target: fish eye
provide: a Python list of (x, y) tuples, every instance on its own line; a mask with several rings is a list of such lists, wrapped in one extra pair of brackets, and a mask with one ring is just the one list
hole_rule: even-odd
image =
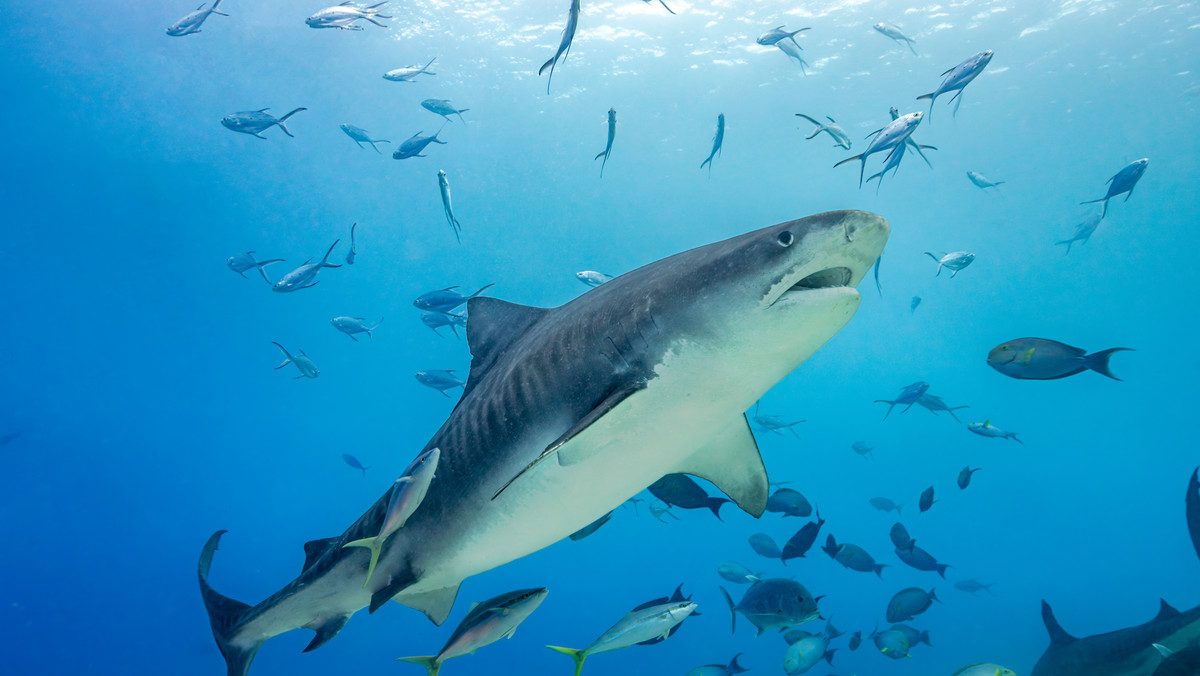
[(789, 231), (782, 231), (777, 238), (777, 242), (781, 247), (788, 248), (794, 241), (794, 235)]

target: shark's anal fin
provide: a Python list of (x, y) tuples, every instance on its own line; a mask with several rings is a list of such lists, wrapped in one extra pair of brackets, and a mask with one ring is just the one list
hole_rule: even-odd
[(235, 629), (239, 623), (251, 609), (249, 605), (226, 597), (215, 591), (207, 582), (213, 554), (217, 550), (220, 537), (228, 531), (222, 530), (213, 534), (205, 544), (198, 562), (198, 580), (202, 596), (210, 621), (212, 632), (220, 650), (227, 663), (227, 675), (232, 676), (244, 676), (248, 673), (250, 665), (263, 642), (261, 641), (248, 648), (236, 646), (231, 641)]
[(407, 595), (400, 599), (396, 599), (398, 603), (422, 612), (436, 625), (441, 626), (449, 616), (460, 589), (460, 584), (428, 592)]
[(305, 561), (302, 568), (302, 572), (307, 571), (315, 562), (332, 544), (338, 538), (322, 538), (306, 542), (303, 547), (305, 555)]
[[(558, 438), (544, 449), (541, 454), (527, 465), (496, 491), (492, 498), (494, 500), (523, 475), (564, 447), (563, 446), (582, 433), (593, 424), (615, 408), (633, 394), (646, 388), (645, 380), (631, 379), (612, 389), (589, 411)], [(566, 466), (579, 463), (588, 458), (598, 449), (589, 447), (585, 450), (570, 450), (559, 457), (560, 464)]]
[(1077, 640), (1077, 638), (1067, 633), (1057, 621), (1049, 604), (1044, 599), (1042, 602), (1042, 617), (1045, 625), (1052, 645), (1061, 645), (1073, 642)]
[(467, 302), (467, 312), (468, 318), (466, 332), (468, 345), (472, 358), (471, 367), (464, 391), (464, 398), (515, 341), (523, 335), (550, 310), (521, 305), (489, 297), (472, 297)]
[(700, 477), (712, 483), (736, 503), (743, 510), (757, 518), (764, 512), (768, 498), (769, 480), (758, 447), (745, 415), (734, 420), (710, 439), (707, 445), (698, 450), (678, 467), (675, 471)]
[(352, 615), (350, 614), (331, 617), (307, 627), (315, 630), (316, 634), (309, 644), (304, 648), (303, 652), (310, 652), (322, 646), (334, 637), (346, 624)]

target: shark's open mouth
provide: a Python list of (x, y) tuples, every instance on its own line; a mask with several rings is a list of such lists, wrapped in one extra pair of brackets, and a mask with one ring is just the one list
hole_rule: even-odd
[(846, 267), (835, 267), (818, 271), (803, 278), (789, 288), (788, 292), (804, 291), (805, 290), (848, 286), (852, 278), (852, 271)]

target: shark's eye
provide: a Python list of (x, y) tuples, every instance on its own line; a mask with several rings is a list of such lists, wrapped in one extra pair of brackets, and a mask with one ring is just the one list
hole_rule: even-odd
[(785, 248), (789, 247), (794, 241), (794, 237), (790, 231), (782, 231), (777, 238), (777, 243), (781, 246)]

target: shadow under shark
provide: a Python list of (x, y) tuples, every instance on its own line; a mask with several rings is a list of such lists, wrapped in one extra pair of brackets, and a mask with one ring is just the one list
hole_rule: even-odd
[[(1177, 652), (1195, 646), (1200, 639), (1200, 606), (1182, 612), (1172, 607), (1164, 600), (1160, 600), (1160, 610), (1154, 618), (1144, 624), (1083, 638), (1076, 638), (1065, 631), (1057, 621), (1049, 604), (1042, 600), (1042, 617), (1052, 642), (1033, 669), (1031, 676), (1156, 676), (1165, 657), (1155, 643), (1171, 652)], [(1186, 499), (1187, 528), (1196, 552), (1200, 558), (1200, 477), (1197, 469), (1189, 480)]]
[(473, 360), (461, 400), (424, 450), (440, 448), (441, 458), (426, 496), (404, 526), (386, 540), (373, 575), (364, 587), (370, 553), (344, 544), (379, 534), (389, 500), (386, 493), (340, 536), (307, 542), (301, 575), (255, 607), (221, 596), (206, 581), (221, 530), (203, 548), (198, 567), (199, 582), (213, 633), (231, 676), (245, 675), (257, 651), (268, 638), (301, 627), (316, 631), (305, 652), (321, 646), (338, 633), (353, 613), (367, 606), (372, 613), (391, 599), (418, 610), (440, 625), (448, 616), (462, 580), (547, 547), (600, 517), (668, 473), (688, 473), (711, 481), (745, 511), (758, 517), (768, 498), (768, 478), (744, 413), (770, 388), (806, 360), (850, 320), (862, 300), (856, 288), (881, 253), (891, 229), (883, 218), (860, 211), (835, 211), (776, 225), (658, 260), (606, 283), (555, 309), (532, 308), (481, 296), (468, 301), (467, 337)]

